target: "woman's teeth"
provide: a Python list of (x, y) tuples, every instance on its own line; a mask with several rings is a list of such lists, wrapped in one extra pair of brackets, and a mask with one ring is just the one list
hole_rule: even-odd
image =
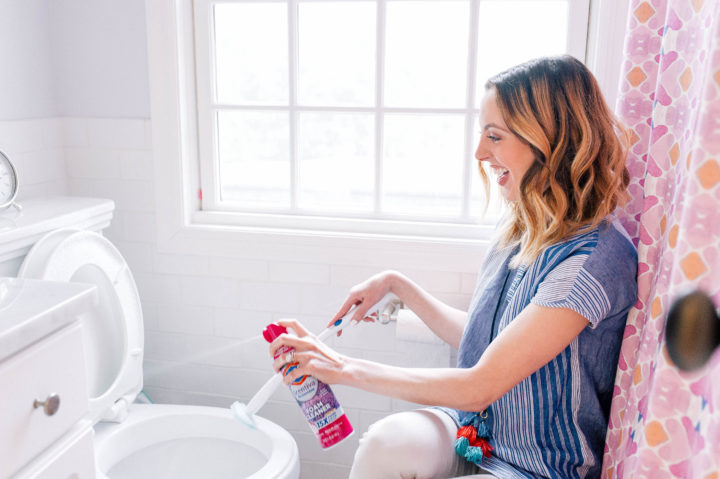
[(493, 167), (493, 172), (499, 177), (501, 177), (509, 173), (509, 170), (507, 169), (499, 168), (497, 167)]
[(509, 170), (501, 167), (493, 166), (492, 169), (493, 172), (496, 176), (496, 182), (501, 185), (501, 186), (505, 184), (507, 177), (509, 174)]

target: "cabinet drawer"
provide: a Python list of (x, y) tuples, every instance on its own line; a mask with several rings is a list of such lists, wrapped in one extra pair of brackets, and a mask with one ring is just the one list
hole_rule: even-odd
[[(56, 441), (87, 413), (88, 409), (81, 324), (76, 323), (18, 353), (0, 364), (0, 443), (0, 479), (11, 475)], [(58, 410), (52, 415), (47, 415), (42, 406), (35, 408), (34, 401), (44, 401), (52, 394), (57, 394), (60, 400)]]
[(93, 440), (93, 431), (88, 420), (85, 425), (47, 450), (33, 463), (16, 475), (13, 479), (96, 479)]

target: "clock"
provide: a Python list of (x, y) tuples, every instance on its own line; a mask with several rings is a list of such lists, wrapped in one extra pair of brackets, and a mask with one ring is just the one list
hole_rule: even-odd
[(18, 181), (17, 172), (7, 156), (0, 150), (0, 211), (11, 206), (15, 207), (19, 212), (21, 207), (14, 202), (18, 191)]

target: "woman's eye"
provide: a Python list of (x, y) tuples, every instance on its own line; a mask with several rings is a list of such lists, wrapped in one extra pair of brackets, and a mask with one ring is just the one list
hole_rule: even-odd
[(496, 142), (500, 140), (500, 138), (491, 134), (488, 134), (487, 137), (489, 139), (493, 142)]

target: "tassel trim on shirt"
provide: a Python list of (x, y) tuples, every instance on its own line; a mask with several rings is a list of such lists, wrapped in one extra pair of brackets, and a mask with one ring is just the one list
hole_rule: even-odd
[(484, 458), (490, 457), (493, 447), (490, 443), (491, 433), (488, 426), (485, 421), (489, 415), (486, 411), (468, 416), (462, 423), (462, 426), (458, 429), (457, 438), (454, 444), (457, 454), (477, 465), (481, 464)]

